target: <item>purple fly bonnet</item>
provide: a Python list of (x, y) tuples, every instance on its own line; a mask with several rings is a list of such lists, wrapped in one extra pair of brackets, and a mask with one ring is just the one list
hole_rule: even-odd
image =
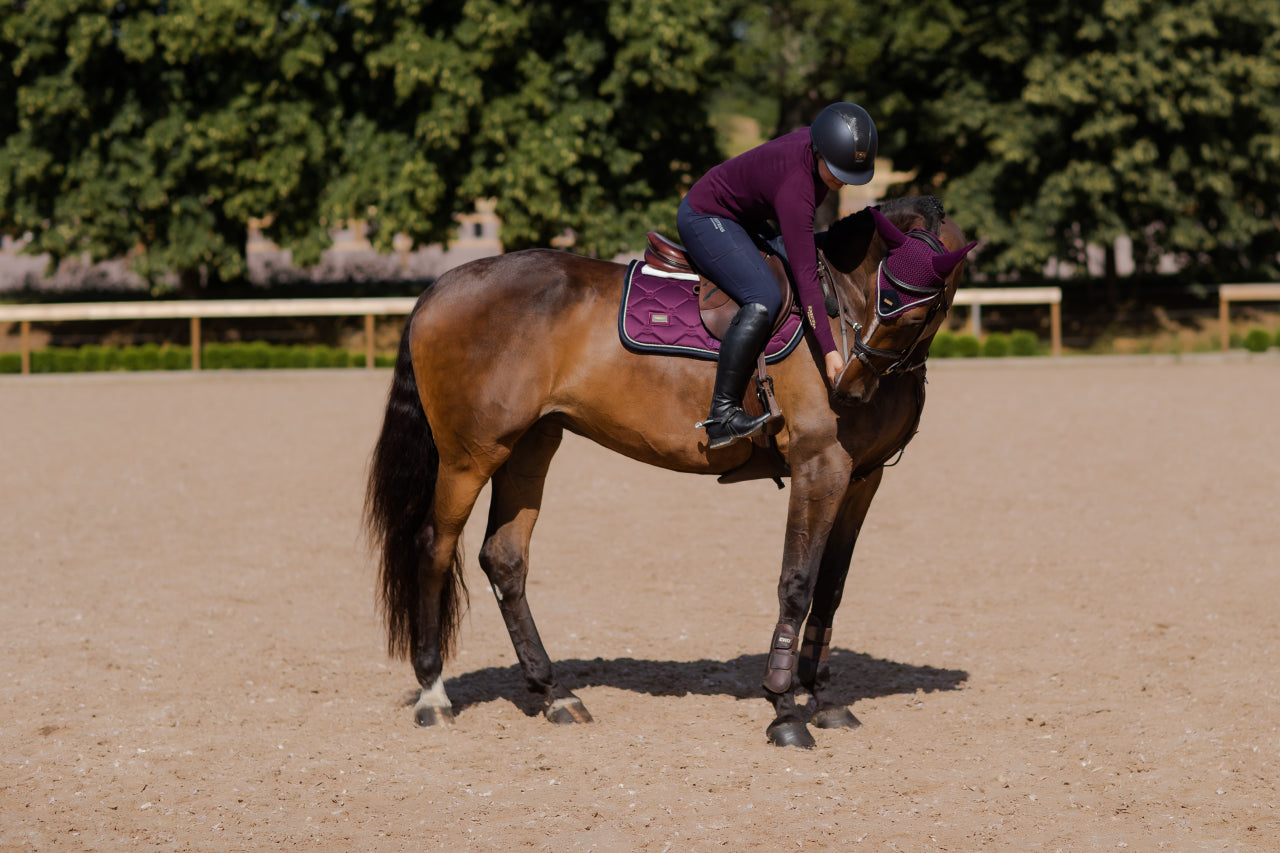
[(883, 318), (895, 316), (923, 303), (931, 301), (942, 293), (947, 277), (977, 243), (949, 252), (934, 233), (920, 228), (912, 229), (905, 234), (894, 225), (876, 208), (870, 208), (878, 232), (888, 247), (888, 253), (879, 266), (877, 273), (877, 313)]

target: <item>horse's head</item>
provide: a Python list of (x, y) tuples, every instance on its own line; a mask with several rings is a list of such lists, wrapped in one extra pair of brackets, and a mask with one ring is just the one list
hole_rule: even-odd
[(874, 395), (882, 377), (921, 368), (927, 355), (930, 343), (948, 312), (961, 271), (964, 258), (977, 244), (961, 245), (963, 237), (953, 222), (938, 215), (937, 234), (925, 227), (926, 218), (915, 212), (895, 216), (902, 228), (879, 210), (871, 208), (879, 241), (872, 240), (861, 264), (848, 275), (853, 286), (844, 292), (839, 309), (843, 339), (850, 335), (846, 367), (836, 382), (835, 397), (846, 402), (865, 402)]

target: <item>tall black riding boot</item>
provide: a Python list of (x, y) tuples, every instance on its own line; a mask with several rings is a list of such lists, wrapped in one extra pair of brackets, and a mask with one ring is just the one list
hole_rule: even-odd
[(697, 427), (706, 427), (710, 449), (724, 447), (741, 438), (749, 437), (763, 427), (768, 419), (767, 413), (754, 418), (743, 412), (742, 403), (751, 374), (761, 351), (768, 339), (772, 325), (767, 307), (758, 303), (748, 303), (738, 310), (721, 343), (717, 371), (709, 417)]

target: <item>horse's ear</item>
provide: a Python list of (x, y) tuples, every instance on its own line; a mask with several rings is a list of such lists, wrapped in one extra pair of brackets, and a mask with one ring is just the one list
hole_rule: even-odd
[(975, 241), (962, 248), (940, 255), (934, 255), (931, 260), (936, 275), (945, 280), (952, 271), (967, 254), (979, 244)]
[(906, 239), (905, 235), (876, 208), (872, 206), (870, 210), (875, 222), (877, 231), (891, 249), (896, 248), (901, 245)]

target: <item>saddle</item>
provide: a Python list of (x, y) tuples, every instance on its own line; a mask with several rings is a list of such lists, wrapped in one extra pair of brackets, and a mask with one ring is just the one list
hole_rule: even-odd
[[(693, 268), (683, 247), (657, 232), (648, 232), (644, 260), (650, 274), (661, 273), (698, 282), (694, 288), (698, 296), (699, 310), (704, 327), (717, 340), (721, 341), (740, 305), (731, 296)], [(781, 296), (781, 307), (772, 332), (776, 332), (795, 308), (794, 294), (785, 263), (778, 254), (762, 251), (762, 256), (773, 274)]]
[[(694, 290), (698, 297), (699, 313), (704, 327), (717, 341), (722, 340), (740, 306), (738, 302), (708, 278), (695, 270), (682, 246), (656, 232), (648, 232), (644, 258), (646, 274), (696, 281)], [(771, 446), (771, 438), (780, 431), (786, 421), (774, 396), (772, 378), (768, 375), (764, 351), (758, 357), (757, 371), (753, 378), (757, 394), (748, 393), (744, 401), (744, 410), (753, 417), (768, 412), (768, 418), (763, 429), (751, 440), (764, 449)], [(762, 250), (761, 254), (773, 274), (783, 300), (772, 333), (776, 333), (795, 309), (795, 299), (786, 264), (778, 254)]]

